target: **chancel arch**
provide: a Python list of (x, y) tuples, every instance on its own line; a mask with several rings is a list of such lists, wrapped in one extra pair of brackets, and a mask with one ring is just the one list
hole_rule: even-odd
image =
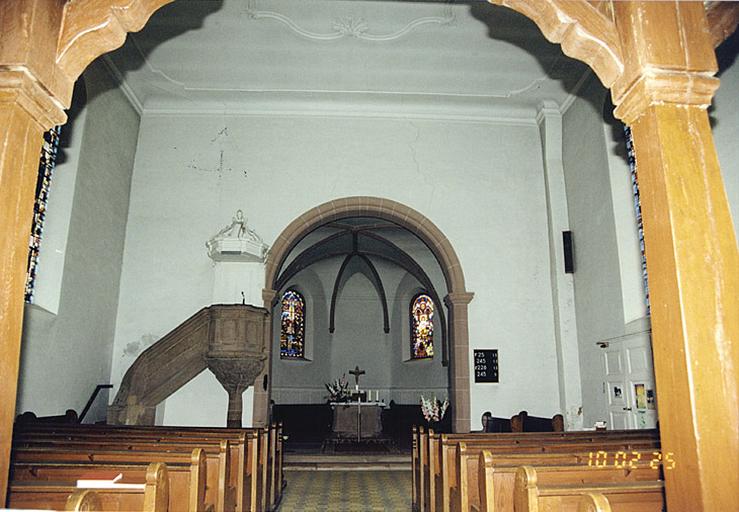
[[(386, 199), (370, 197), (350, 197), (329, 202), (312, 209), (294, 221), (278, 236), (266, 261), (266, 274), (264, 295), (265, 307), (271, 308), (289, 279), (299, 274), (307, 266), (330, 257), (342, 259), (338, 272), (348, 265), (345, 254), (358, 254), (357, 260), (363, 263), (362, 267), (376, 280), (363, 257), (376, 265), (381, 261), (400, 268), (412, 276), (421, 287), (432, 295), (439, 312), (439, 349), (443, 344), (443, 332), (448, 335), (449, 349), (438, 350), (437, 360), (444, 361), (453, 353), (466, 354), (469, 346), (466, 310), (473, 294), (466, 290), (461, 265), (449, 241), (431, 221), (418, 212), (400, 203)], [(466, 357), (459, 357), (448, 365), (449, 394), (452, 405), (452, 420), (454, 431), (465, 431), (470, 429), (469, 400), (469, 364)], [(436, 264), (437, 282), (408, 255), (378, 233), (384, 229), (399, 229), (411, 235), (424, 249), (432, 254)], [(322, 240), (306, 248), (301, 242), (309, 235), (314, 238), (319, 227), (327, 231)], [(408, 319), (408, 302), (399, 305)], [(446, 305), (448, 315), (442, 314), (442, 303)], [(255, 415), (260, 404), (255, 402)], [(463, 321), (452, 322), (452, 317)], [(403, 336), (405, 343), (410, 338)], [(436, 289), (443, 286), (443, 292)]]

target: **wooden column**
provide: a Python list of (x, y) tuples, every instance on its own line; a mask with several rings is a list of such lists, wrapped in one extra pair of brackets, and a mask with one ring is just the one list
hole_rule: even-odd
[(734, 510), (739, 486), (739, 302), (739, 260), (736, 239), (706, 110), (718, 85), (714, 53), (701, 2), (613, 2), (627, 68), (612, 89), (617, 116), (632, 126), (640, 186), (651, 299), (653, 346), (662, 451), (672, 453), (677, 467), (665, 471), (668, 508), (671, 512)]
[(61, 107), (41, 83), (50, 76), (55, 49), (54, 41), (61, 22), (61, 7), (43, 1), (11, 2), (0, 4), (0, 32), (2, 39), (0, 46), (0, 305), (0, 507), (5, 504), (13, 423), (15, 411), (24, 303), (24, 291), (35, 190), (44, 131), (65, 121), (66, 117)]
[(0, 324), (0, 396), (2, 400), (0, 411), (0, 503), (4, 503), (8, 472), (8, 464), (15, 407), (20, 351), (20, 340), (23, 316), (23, 302), (29, 239), (33, 206), (33, 201), (43, 130), (31, 115), (5, 95), (0, 91), (0, 142), (1, 146), (0, 161), (0, 204), (3, 212), (0, 216), (0, 290), (0, 316), (3, 320)]

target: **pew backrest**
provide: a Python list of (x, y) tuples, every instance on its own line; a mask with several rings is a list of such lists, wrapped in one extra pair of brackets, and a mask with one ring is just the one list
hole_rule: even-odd
[(80, 512), (89, 512), (102, 510), (102, 502), (99, 495), (96, 492), (89, 489), (81, 489), (70, 495), (66, 502), (65, 511)]
[(117, 511), (122, 510), (148, 512), (168, 512), (169, 493), (167, 469), (165, 464), (156, 462), (148, 465), (143, 490), (137, 489), (99, 489), (94, 492), (97, 498), (85, 497), (75, 485), (62, 485), (44, 482), (12, 482), (9, 487), (9, 496), (8, 503), (11, 508), (31, 508), (51, 510), (63, 510), (73, 506), (83, 511), (86, 507), (95, 506), (94, 510), (103, 511)]
[(517, 469), (515, 478), (514, 495), (514, 512), (538, 512), (546, 510), (559, 510), (563, 512), (576, 512), (583, 495), (590, 494), (600, 494), (607, 498), (612, 508), (619, 504), (618, 510), (638, 512), (662, 512), (664, 505), (664, 485), (662, 480), (615, 483), (611, 482), (544, 485), (539, 482), (537, 469), (531, 466), (522, 466)]
[(581, 496), (578, 506), (578, 512), (612, 512), (608, 499), (601, 493), (586, 493)]

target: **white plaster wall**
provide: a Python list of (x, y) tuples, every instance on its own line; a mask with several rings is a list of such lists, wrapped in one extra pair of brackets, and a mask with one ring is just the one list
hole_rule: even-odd
[(573, 232), (573, 243), (575, 254), (575, 269), (574, 277), (577, 329), (579, 342), (583, 408), (583, 424), (590, 427), (595, 421), (607, 419), (603, 393), (603, 371), (601, 367), (601, 353), (595, 342), (624, 334), (624, 307), (621, 282), (621, 272), (609, 168), (602, 110), (605, 93), (600, 85), (593, 79), (563, 116), (563, 158), (570, 227)]
[[(64, 249), (63, 265), (50, 265), (39, 275), (40, 279), (61, 283), (57, 315), (36, 307), (27, 307), (24, 322), (21, 369), (17, 407), (18, 412), (31, 410), (40, 415), (63, 413), (65, 409), (72, 408), (80, 412), (96, 385), (110, 382), (110, 371), (126, 221), (128, 216), (130, 183), (140, 117), (97, 62), (84, 73), (88, 98), (86, 113), (72, 129), (82, 134), (78, 158), (70, 159), (69, 164), (77, 160), (77, 168), (73, 171), (64, 165), (59, 172), (76, 173), (73, 202), (64, 201), (64, 207), (50, 208), (48, 215), (53, 227), (56, 217), (62, 217), (56, 226), (62, 229), (68, 224), (68, 235), (59, 237), (58, 241)], [(105, 419), (106, 396), (98, 398), (86, 421)]]
[(55, 315), (58, 313), (61, 293), (67, 242), (69, 233), (77, 174), (81, 153), (85, 123), (88, 109), (84, 79), (80, 78), (75, 85), (72, 107), (68, 112), (68, 121), (62, 128), (58, 149), (56, 166), (53, 172), (44, 224), (33, 296), (33, 304)]
[[(206, 369), (162, 403), (157, 410), (157, 414), (162, 420), (156, 424), (176, 426), (226, 427), (228, 400), (228, 394), (218, 381), (213, 373)], [(253, 398), (253, 386), (243, 393), (242, 425), (252, 425)]]
[(499, 348), (501, 361), (501, 384), (471, 385), (472, 418), (487, 410), (506, 417), (526, 408), (533, 414), (550, 415), (558, 411), (557, 375), (549, 269), (547, 225), (539, 134), (534, 120), (525, 123), (383, 119), (347, 115), (342, 117), (301, 116), (143, 115), (132, 188), (113, 361), (113, 380), (116, 385), (139, 352), (211, 300), (213, 275), (203, 244), (240, 207), (268, 244), (294, 219), (311, 208), (330, 199), (355, 195), (383, 196), (408, 205), (430, 218), (448, 237), (462, 262), (468, 290), (476, 292), (470, 307), (470, 348)]
[(713, 134), (727, 194), (733, 219), (735, 232), (739, 239), (739, 146), (737, 142), (739, 138), (739, 65), (736, 61), (730, 67), (722, 72), (720, 76), (721, 83), (713, 102), (713, 107), (710, 111), (710, 115), (713, 121)]
[(642, 258), (638, 236), (638, 230), (631, 175), (628, 161), (623, 123), (611, 116), (612, 105), (607, 100), (603, 115), (605, 121), (603, 125), (605, 144), (605, 154), (608, 165), (613, 212), (621, 286), (624, 324), (643, 320), (647, 315), (645, 295), (642, 273)]
[(540, 108), (537, 118), (540, 129), (545, 176), (545, 188), (547, 196), (547, 211), (549, 231), (550, 280), (553, 300), (553, 316), (558, 363), (560, 409), (564, 417), (566, 430), (578, 430), (582, 428), (582, 403), (576, 316), (574, 294), (574, 279), (572, 274), (565, 272), (563, 232), (570, 230), (568, 209), (562, 157), (562, 113), (553, 103), (545, 102)]

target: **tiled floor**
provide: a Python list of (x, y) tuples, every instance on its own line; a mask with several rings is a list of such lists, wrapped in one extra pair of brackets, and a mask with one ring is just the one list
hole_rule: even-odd
[(411, 472), (405, 471), (285, 471), (287, 483), (278, 512), (405, 512), (411, 510)]

